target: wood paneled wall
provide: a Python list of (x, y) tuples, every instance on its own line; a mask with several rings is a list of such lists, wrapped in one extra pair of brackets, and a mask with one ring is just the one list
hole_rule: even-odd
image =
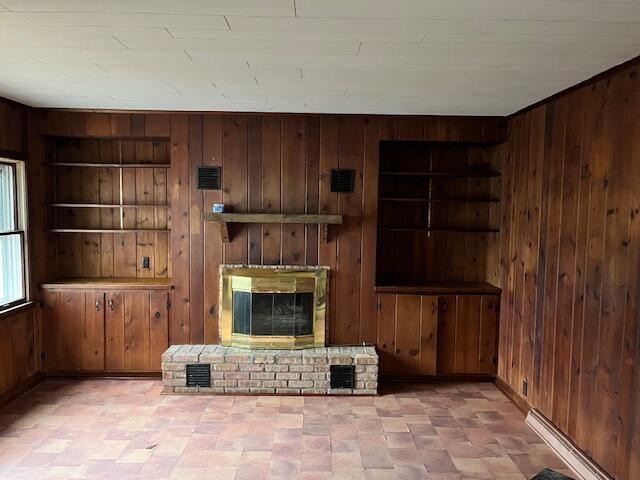
[[(103, 113), (42, 110), (34, 114), (34, 127), (39, 133), (72, 136), (165, 137), (169, 139), (172, 165), (169, 181), (171, 207), (171, 267), (174, 286), (169, 342), (176, 343), (217, 342), (218, 266), (222, 263), (303, 264), (328, 264), (333, 272), (330, 288), (330, 342), (346, 344), (376, 340), (378, 328), (374, 294), (379, 142), (385, 140), (500, 141), (506, 139), (505, 119), (495, 117), (403, 117), (276, 114), (233, 114)], [(202, 220), (202, 213), (218, 202), (224, 202), (233, 212), (336, 213), (344, 215), (344, 224), (330, 227), (328, 244), (319, 242), (318, 227), (298, 225), (231, 225), (231, 242), (223, 246), (216, 225)], [(224, 190), (203, 192), (196, 188), (197, 168), (201, 165), (222, 165)], [(329, 179), (331, 168), (352, 168), (356, 170), (355, 192), (348, 194), (330, 193)], [(33, 154), (46, 161), (46, 152), (34, 138)], [(43, 235), (42, 242), (45, 256), (50, 253), (51, 235)], [(43, 270), (40, 274), (44, 280), (50, 274)], [(34, 171), (36, 184), (42, 176)]]
[(518, 392), (522, 392), (522, 380), (529, 380), (528, 404), (538, 409), (609, 473), (620, 479), (640, 478), (640, 313), (639, 309), (640, 241), (640, 78), (634, 65), (521, 114), (510, 120), (509, 150), (503, 172), (501, 280), (503, 290), (500, 329), (499, 376)]
[(2, 402), (4, 393), (26, 381), (40, 369), (36, 362), (35, 343), (36, 333), (34, 319), (34, 312), (32, 308), (13, 315), (3, 315), (0, 319), (0, 405)]
[(27, 149), (27, 125), (28, 109), (23, 105), (0, 97), (0, 157), (6, 157), (16, 159), (21, 159), (26, 157)]

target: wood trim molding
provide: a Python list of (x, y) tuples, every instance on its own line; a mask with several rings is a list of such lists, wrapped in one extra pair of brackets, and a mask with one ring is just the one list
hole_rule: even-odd
[(535, 409), (531, 409), (526, 418), (526, 422), (557, 455), (570, 467), (580, 480), (611, 480), (612, 478), (587, 456), (548, 420), (539, 412)]
[(494, 382), (497, 388), (501, 390), (516, 406), (516, 407), (526, 415), (531, 408), (527, 401), (521, 396), (507, 383), (502, 379), (500, 377), (496, 377)]
[(28, 301), (26, 302), (7, 309), (0, 311), (0, 321), (6, 318), (13, 317), (22, 313), (32, 310), (36, 307), (36, 303), (33, 301)]
[(19, 383), (1, 393), (0, 394), (0, 409), (21, 395), (27, 392), (45, 379), (45, 375), (41, 372), (37, 372)]

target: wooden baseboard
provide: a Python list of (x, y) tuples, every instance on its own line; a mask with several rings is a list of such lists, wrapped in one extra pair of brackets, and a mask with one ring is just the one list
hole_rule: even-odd
[(162, 372), (130, 371), (72, 371), (56, 370), (54, 371), (45, 371), (44, 373), (47, 378), (130, 378), (137, 378), (160, 379), (162, 378)]
[(480, 374), (431, 375), (406, 375), (380, 374), (379, 380), (388, 383), (397, 383), (438, 382), (492, 382), (496, 379), (494, 375)]
[(535, 409), (531, 409), (526, 418), (527, 423), (543, 440), (574, 472), (580, 480), (612, 480), (610, 476), (589, 458), (567, 437), (539, 412)]
[(496, 377), (494, 383), (516, 406), (520, 410), (526, 415), (530, 411), (531, 407), (527, 401), (512, 388), (509, 384), (499, 377)]
[(16, 398), (28, 391), (39, 383), (44, 380), (45, 376), (42, 372), (37, 372), (24, 380), (5, 391), (0, 394), (0, 409), (6, 405)]

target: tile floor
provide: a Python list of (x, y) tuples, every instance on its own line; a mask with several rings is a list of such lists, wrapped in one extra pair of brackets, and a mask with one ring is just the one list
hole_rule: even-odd
[(526, 480), (546, 466), (570, 474), (564, 465), (525, 424), (523, 416), (495, 386), (486, 383), (397, 385), (382, 388), (380, 397), (161, 396), (161, 382), (152, 380), (48, 380), (0, 411), (0, 479), (199, 479), (411, 479), (455, 480), (460, 479)]

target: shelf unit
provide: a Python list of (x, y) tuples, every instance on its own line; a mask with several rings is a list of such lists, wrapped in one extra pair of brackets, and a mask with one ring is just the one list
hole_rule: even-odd
[(304, 214), (288, 214), (266, 213), (215, 213), (207, 212), (203, 214), (204, 221), (212, 221), (218, 223), (220, 228), (222, 242), (227, 244), (230, 240), (227, 223), (271, 223), (294, 224), (320, 224), (320, 237), (323, 242), (328, 242), (328, 224), (342, 224), (342, 215)]
[(45, 228), (51, 235), (57, 261), (52, 276), (81, 278), (88, 277), (145, 277), (169, 277), (169, 233), (171, 229), (171, 211), (168, 179), (171, 166), (169, 142), (165, 139), (145, 138), (95, 138), (51, 136), (45, 138), (45, 195)]
[(437, 282), (483, 281), (486, 268), (485, 258), (489, 237), (499, 234), (500, 192), (500, 164), (493, 155), (495, 145), (463, 143), (384, 141), (380, 145), (376, 278), (377, 285), (430, 284)]

